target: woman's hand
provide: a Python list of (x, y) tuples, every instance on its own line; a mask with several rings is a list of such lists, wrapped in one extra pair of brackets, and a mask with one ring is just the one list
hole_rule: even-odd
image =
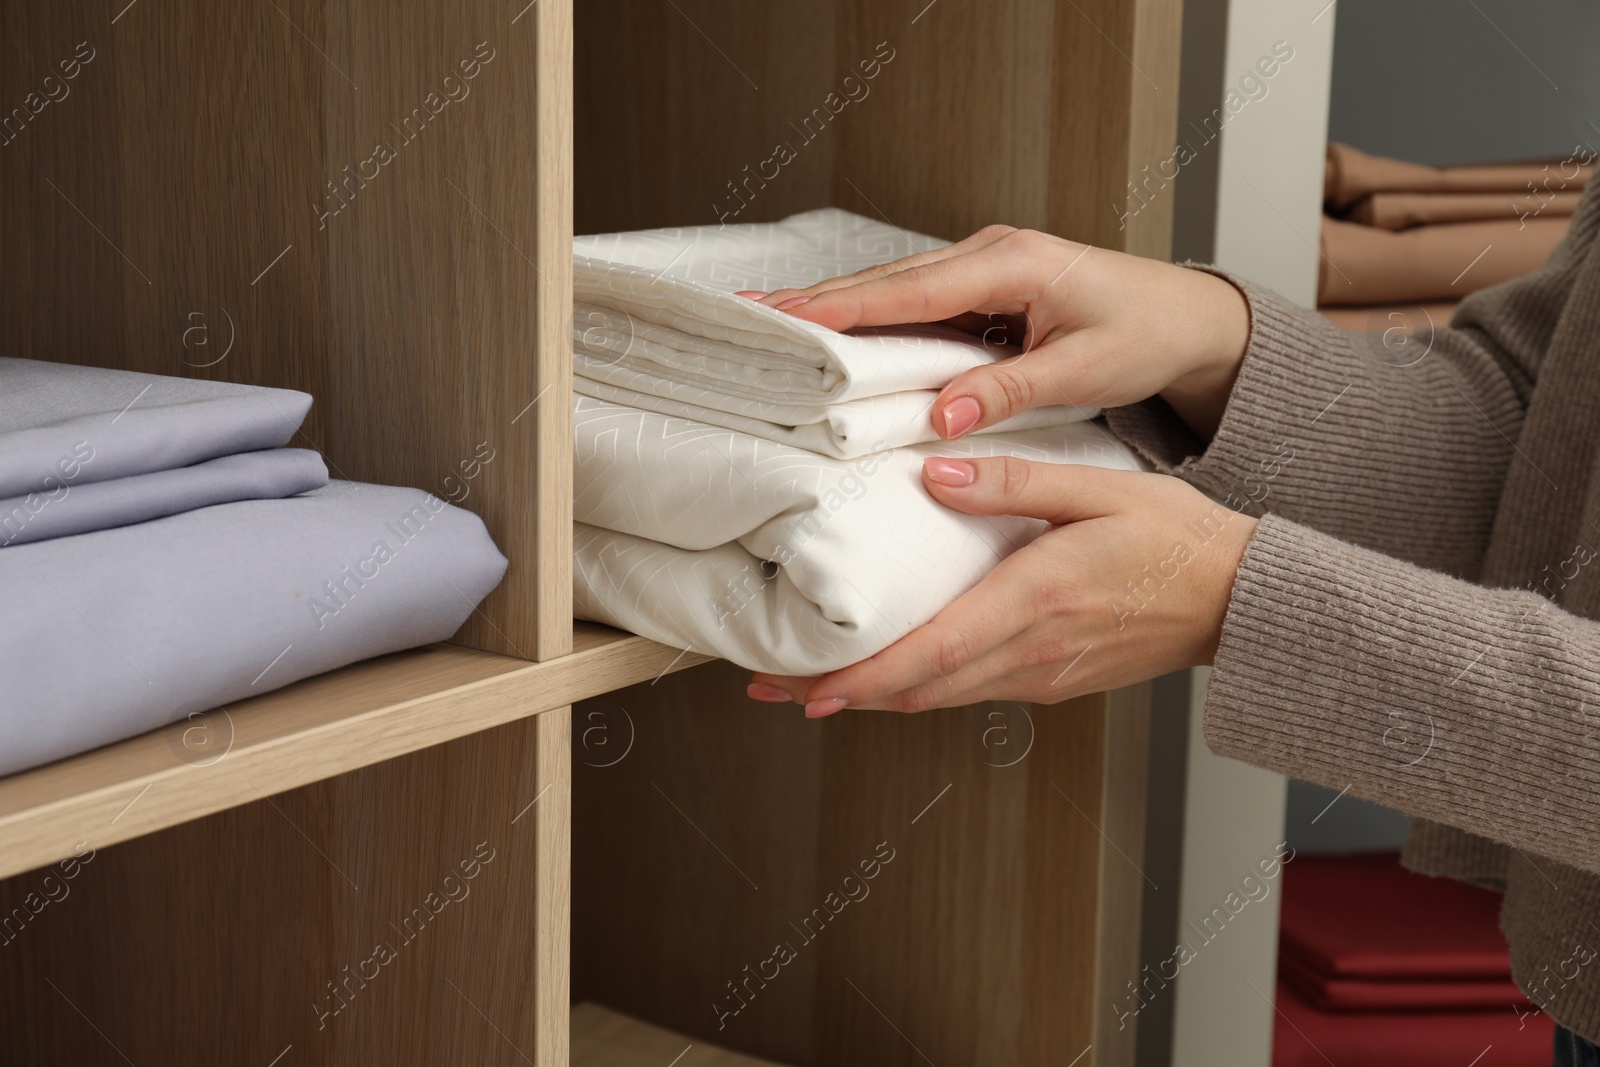
[(1059, 404), (1112, 408), (1161, 394), (1196, 432), (1208, 439), (1215, 430), (1241, 362), (1249, 331), (1248, 308), (1236, 287), (1214, 275), (1005, 226), (991, 226), (954, 245), (799, 289), (745, 294), (799, 317), (835, 329), (947, 320), (971, 332), (1023, 345), (1025, 354), (966, 372), (944, 389), (933, 406), (933, 426), (947, 440), (986, 428), (1029, 408)]
[(925, 461), (924, 482), (935, 499), (956, 510), (977, 515), (1024, 515), (1047, 519), (1056, 526), (1000, 563), (985, 579), (926, 624), (869, 659), (815, 680), (758, 674), (748, 693), (757, 700), (802, 700), (808, 717), (824, 717), (847, 707), (916, 711), (999, 699), (1051, 704), (1077, 695), (1107, 690), (1213, 660), (1239, 562), (1257, 521), (1213, 502), (1184, 482), (1167, 476), (1005, 458), (965, 460), (936, 458)]

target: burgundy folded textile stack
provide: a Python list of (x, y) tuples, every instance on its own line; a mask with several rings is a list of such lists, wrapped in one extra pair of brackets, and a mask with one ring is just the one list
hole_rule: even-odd
[(1376, 1062), (1392, 1067), (1547, 1067), (1551, 1058), (1553, 1022), (1531, 1004), (1511, 979), (1507, 945), (1498, 925), (1499, 897), (1491, 892), (1448, 879), (1425, 877), (1402, 869), (1396, 852), (1343, 856), (1302, 856), (1284, 867), (1274, 1067)]
[(1369, 155), (1343, 144), (1330, 143), (1326, 162), (1318, 304), (1322, 311), (1345, 329), (1372, 332), (1446, 325), (1457, 301), (1470, 293), (1531, 271), (1545, 260), (1564, 235), (1596, 157), (1588, 149), (1577, 149), (1568, 157), (1551, 161), (1437, 168)]

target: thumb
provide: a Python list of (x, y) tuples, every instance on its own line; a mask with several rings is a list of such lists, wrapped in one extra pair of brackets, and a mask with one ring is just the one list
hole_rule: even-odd
[(1036, 349), (1020, 356), (968, 370), (951, 381), (934, 401), (931, 412), (932, 424), (941, 438), (953, 440), (973, 432), (988, 429), (1030, 409), (1055, 405), (1075, 405), (1079, 401), (1065, 392), (1049, 373), (1052, 364), (1060, 367), (1060, 353), (1046, 353)]
[(957, 511), (980, 515), (1009, 515), (1041, 518), (1058, 525), (1114, 514), (1125, 509), (1130, 496), (1145, 487), (1143, 473), (1084, 465), (1035, 462), (1015, 457), (964, 459), (934, 457), (924, 460), (924, 484), (935, 499)]

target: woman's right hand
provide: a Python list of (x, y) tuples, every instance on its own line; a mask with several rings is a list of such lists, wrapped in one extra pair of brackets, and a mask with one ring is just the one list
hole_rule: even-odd
[(1215, 275), (1006, 226), (990, 226), (956, 244), (799, 289), (787, 289), (760, 296), (760, 302), (835, 330), (947, 320), (972, 332), (992, 336), (995, 329), (1023, 347), (1023, 354), (963, 373), (942, 390), (933, 408), (933, 425), (942, 438), (953, 439), (993, 425), (1030, 408), (1059, 404), (1113, 408), (1160, 394), (1194, 430), (1207, 440), (1215, 432), (1242, 360), (1249, 333), (1248, 304), (1233, 285)]

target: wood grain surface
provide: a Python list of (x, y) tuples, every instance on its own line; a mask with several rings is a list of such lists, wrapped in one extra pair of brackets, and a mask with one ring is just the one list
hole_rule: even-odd
[(0, 779), (0, 877), (26, 871), (68, 856), (81, 840), (99, 847), (139, 836), (259, 798), (340, 774), (703, 662), (703, 658), (598, 625), (573, 625), (574, 653), (538, 665), (449, 645), (437, 645), (365, 661), (214, 712), (40, 768)]
[(562, 654), (570, 615), (570, 378), (570, 0), (544, 0), (521, 13), (501, 0), (415, 0), (400, 11), (376, 0), (283, 0), (242, 4), (174, 2), (0, 4), (0, 104), (13, 123), (0, 129), (0, 350), (9, 355), (302, 389), (317, 401), (297, 443), (321, 450), (335, 477), (420, 487), (481, 514), (512, 564), (505, 580), (458, 636), (464, 644), (526, 659)]
[[(575, 768), (574, 991), (695, 1038), (783, 1062), (842, 1064), (1132, 1064), (1133, 1029), (1117, 1030), (1113, 999), (1137, 973), (1148, 690), (1144, 686), (1044, 709), (994, 704), (913, 717), (850, 713), (820, 724), (742, 698), (743, 673), (719, 663), (576, 706), (575, 728), (614, 747), (578, 748)], [(829, 204), (952, 240), (997, 221), (1164, 259), (1170, 250), (1171, 188), (1130, 214), (1129, 182), (1172, 154), (1178, 95), (1179, 0), (1020, 0), (914, 3), (820, 0), (760, 8), (724, 0), (679, 0), (662, 7), (593, 0), (579, 10), (575, 64), (575, 217), (579, 232), (766, 221)], [(812, 940), (794, 928), (881, 842), (897, 850), (865, 898)], [(798, 947), (774, 980), (759, 971), (784, 939)], [(1026, 721), (1033, 741), (1024, 759), (1009, 760)], [(621, 734), (633, 746), (614, 764)]]
[[(794, 1064), (1060, 1064), (1131, 1065), (1133, 1029), (1118, 1032), (1112, 1006), (1125, 981), (1136, 977), (1143, 835), (1146, 686), (1045, 708), (992, 704), (913, 716), (858, 711), (808, 723), (797, 708), (757, 704), (742, 697), (745, 673), (720, 662), (575, 705), (573, 994), (733, 1050)], [(861, 875), (882, 848), (894, 854), (869, 881)], [(772, 963), (778, 945), (791, 946), (793, 959)]]
[(568, 711), (560, 709), (278, 795), (86, 855), (70, 881), (56, 868), (0, 883), (0, 915), (28, 906), (28, 894), (56, 894), (0, 948), (0, 1064), (92, 1067), (133, 1064), (349, 1065), (564, 1065), (566, 1061), (566, 835)]
[(571, 1011), (572, 1067), (760, 1067), (780, 1067), (771, 1061), (755, 1059), (701, 1042), (691, 1042), (675, 1032), (648, 1024), (597, 1004), (585, 1002), (573, 1005)]
[[(1143, 687), (1045, 709), (991, 704), (913, 717), (854, 712), (820, 723), (742, 698), (743, 673), (723, 663), (655, 678), (698, 657), (587, 629), (570, 648), (570, 232), (766, 220), (829, 203), (952, 240), (997, 220), (1161, 258), (1168, 246), (1170, 194), (1120, 224), (1128, 181), (1172, 151), (1179, 0), (936, 0), (931, 5), (839, 0), (756, 6), (725, 0), (585, 0), (572, 23), (570, 2), (306, 0), (227, 4), (0, 6), (0, 108), (16, 105), (86, 44), (68, 94), (0, 129), (0, 348), (8, 354), (301, 388), (318, 397), (304, 435), (341, 477), (422, 486), (483, 514), (513, 568), (459, 641), (544, 666), (441, 647), (357, 666), (251, 702), (227, 759), (203, 766), (154, 734), (0, 783), (0, 855), (16, 876), (0, 884), (0, 916), (39, 892), (80, 840), (96, 855), (3, 949), (0, 1063), (566, 1063), (567, 907), (571, 891), (571, 992), (729, 1050), (795, 1064), (1129, 1065), (1133, 1049), (1110, 1004), (1137, 967), (1146, 694)], [(482, 842), (497, 851), (453, 903), (330, 1017), (329, 989)], [(773, 178), (758, 177), (781, 143), (793, 154)], [(780, 944), (793, 946), (775, 977), (760, 977)], [(644, 1038), (613, 1020), (618, 1052)]]
[(1170, 247), (1171, 189), (1129, 215), (1128, 183), (1172, 154), (1177, 114), (1180, 0), (937, 0), (929, 4), (823, 0), (755, 7), (730, 0), (677, 0), (671, 5), (636, 5), (627, 0), (589, 0), (579, 13), (576, 58), (576, 224), (582, 233), (656, 226), (764, 221), (831, 204), (953, 240), (994, 222), (1049, 231), (1097, 245), (1165, 259)]

